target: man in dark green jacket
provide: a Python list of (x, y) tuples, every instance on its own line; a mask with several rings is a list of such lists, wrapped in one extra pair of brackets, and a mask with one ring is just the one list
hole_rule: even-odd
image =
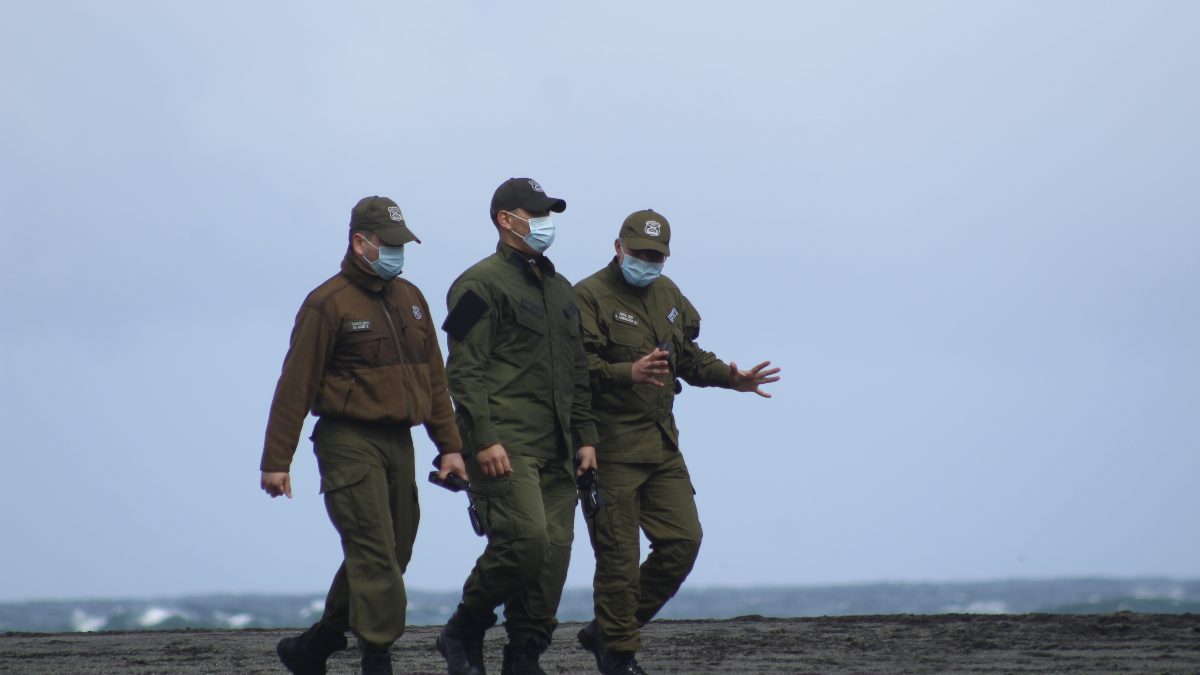
[[(611, 263), (577, 285), (592, 391), (592, 403), (599, 435), (598, 474), (604, 505), (588, 523), (596, 561), (594, 588), (596, 619), (579, 632), (579, 642), (596, 656), (598, 668), (604, 673), (642, 673), (633, 654), (640, 648), (639, 628), (650, 620), (677, 591), (695, 563), (702, 536), (691, 480), (680, 450), (673, 410), (674, 396), (682, 389), (677, 377), (697, 387), (717, 386), (770, 397), (759, 385), (777, 381), (779, 370), (764, 362), (745, 372), (697, 346), (701, 315), (671, 280), (660, 273), (669, 254), (670, 226), (666, 218), (650, 209), (632, 213), (622, 224)], [(644, 532), (653, 549), (639, 569), (639, 528)]]
[(400, 208), (390, 198), (374, 196), (361, 199), (351, 212), (349, 244), (339, 272), (310, 293), (300, 308), (271, 406), (261, 461), (261, 486), (271, 497), (292, 496), (290, 466), (305, 417), (311, 412), (319, 417), (312, 436), (327, 512), (340, 537), (345, 558), (330, 587), (321, 620), (300, 636), (281, 639), (276, 650), (283, 664), (294, 674), (325, 673), (328, 655), (346, 646), (345, 631), (352, 630), (359, 638), (364, 673), (391, 673), (389, 647), (405, 629), (406, 595), (402, 576), (410, 559), (419, 520), (411, 427), (423, 423), (438, 449), (442, 470), (467, 477), (437, 336), (425, 298), (416, 286), (400, 278), (405, 243), (420, 242), (407, 226)]
[(543, 254), (555, 237), (551, 212), (562, 213), (566, 202), (548, 196), (535, 180), (515, 177), (498, 186), (489, 213), (500, 238), (496, 252), (469, 268), (453, 282), (447, 298), (449, 313), (443, 326), (448, 336), (447, 373), (479, 516), (489, 541), (464, 586), (461, 604), (436, 640), (452, 674), (483, 674), (482, 635), (496, 620), (493, 609), (504, 604), (508, 637), (502, 673), (540, 673), (539, 656), (550, 644), (573, 541), (576, 462), (579, 473), (595, 467), (596, 432), (590, 409), (587, 362), (580, 337), (580, 314), (571, 285)]

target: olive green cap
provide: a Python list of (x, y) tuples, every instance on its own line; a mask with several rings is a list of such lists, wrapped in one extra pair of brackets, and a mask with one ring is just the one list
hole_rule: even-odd
[(408, 229), (403, 215), (396, 202), (386, 197), (371, 196), (362, 198), (352, 209), (349, 227), (351, 231), (374, 232), (386, 245), (399, 246), (411, 241), (422, 242)]
[(624, 220), (619, 233), (619, 239), (630, 249), (647, 249), (659, 252), (665, 255), (669, 255), (670, 225), (665, 217), (651, 209), (635, 211)]

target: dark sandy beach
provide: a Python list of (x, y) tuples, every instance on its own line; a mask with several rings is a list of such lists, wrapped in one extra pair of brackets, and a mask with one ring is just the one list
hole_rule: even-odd
[[(657, 621), (645, 629), (643, 666), (651, 673), (714, 673), (1043, 672), (1047, 673), (1200, 672), (1200, 615), (1118, 613), (1102, 615), (906, 615), (771, 619), (752, 617), (715, 621)], [(291, 630), (244, 629), (87, 633), (9, 633), (0, 635), (0, 673), (283, 673), (273, 653), (275, 642)], [(414, 627), (393, 646), (393, 660), (397, 673), (444, 673), (433, 643), (437, 627)], [(563, 623), (542, 665), (550, 673), (594, 673), (594, 661), (578, 647), (574, 636), (581, 624)], [(487, 643), (489, 673), (498, 673), (504, 632), (492, 630)], [(350, 649), (331, 658), (330, 673), (357, 673), (357, 653)]]

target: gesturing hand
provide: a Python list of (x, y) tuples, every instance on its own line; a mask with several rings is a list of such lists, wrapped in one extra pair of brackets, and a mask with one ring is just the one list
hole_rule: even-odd
[(662, 379), (670, 374), (669, 352), (656, 348), (649, 353), (633, 363), (631, 369), (631, 379), (633, 384), (649, 384), (659, 387), (665, 386)]
[(737, 370), (736, 363), (730, 362), (730, 376), (731, 388), (741, 392), (753, 392), (765, 398), (771, 398), (771, 394), (761, 390), (760, 385), (776, 382), (781, 379), (777, 374), (781, 372), (779, 367), (763, 370), (770, 365), (770, 361), (764, 361), (748, 371)]

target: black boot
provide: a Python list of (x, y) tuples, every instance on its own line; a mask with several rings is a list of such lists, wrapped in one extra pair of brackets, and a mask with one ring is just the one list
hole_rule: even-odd
[(605, 672), (607, 664), (606, 654), (602, 645), (595, 620), (593, 620), (586, 625), (578, 632), (577, 637), (580, 644), (584, 649), (590, 651), (595, 658), (598, 671)]
[(363, 675), (393, 675), (390, 653), (390, 648), (362, 643), (361, 671)]
[(503, 659), (501, 675), (548, 675), (540, 668), (539, 661), (540, 655), (549, 645), (543, 641), (533, 638), (510, 638), (510, 643), (503, 648)]
[(441, 631), (436, 640), (437, 649), (446, 660), (449, 675), (487, 675), (483, 657), (483, 641), (485, 631), (495, 623), (497, 617), (493, 613), (483, 616), (473, 615), (460, 604), (456, 611)]
[(300, 635), (282, 639), (277, 645), (277, 653), (281, 662), (289, 672), (299, 675), (326, 675), (326, 660), (332, 653), (346, 648), (347, 642), (345, 634), (326, 628), (319, 621)]
[(647, 675), (637, 662), (633, 652), (608, 652), (608, 668), (602, 671), (605, 675)]

